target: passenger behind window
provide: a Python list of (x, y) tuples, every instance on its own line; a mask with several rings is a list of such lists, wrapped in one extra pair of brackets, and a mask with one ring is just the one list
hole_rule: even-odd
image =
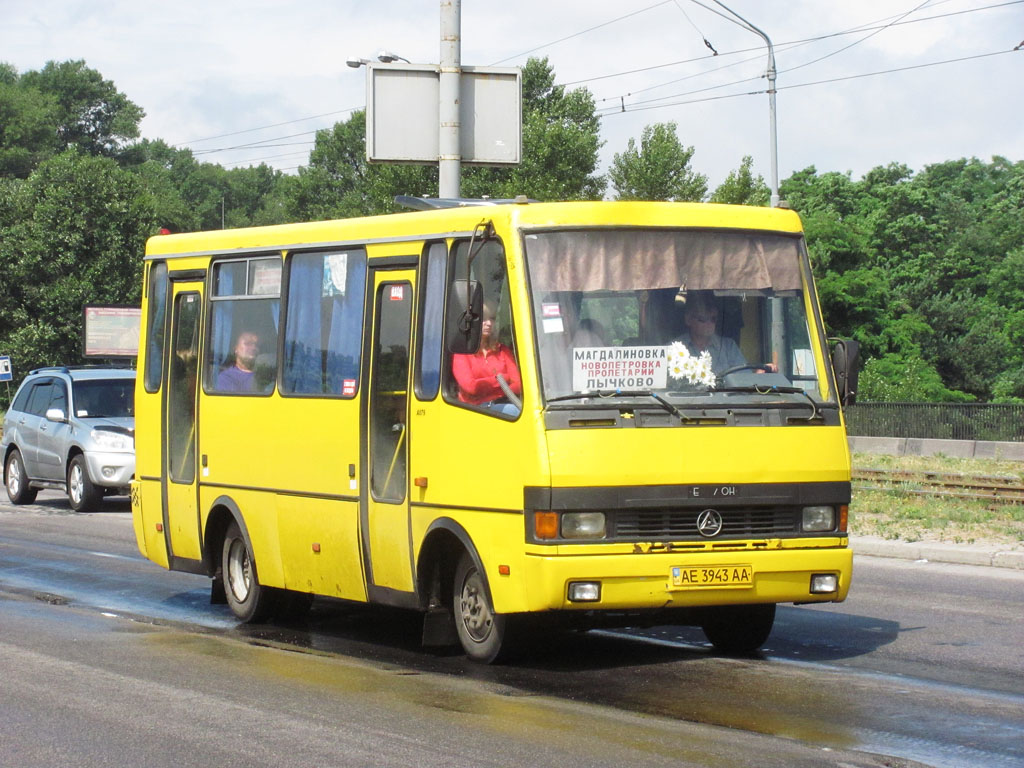
[(480, 347), (476, 354), (471, 355), (461, 354), (452, 356), (452, 373), (458, 386), (458, 399), (469, 404), (492, 408), (504, 414), (517, 415), (520, 409), (509, 401), (498, 379), (500, 375), (512, 393), (520, 397), (522, 393), (521, 377), (512, 351), (498, 341), (499, 329), (493, 305), (484, 305)]
[(241, 331), (238, 336), (233, 349), (234, 365), (222, 370), (218, 375), (216, 385), (218, 391), (229, 392), (250, 392), (255, 390), (255, 380), (256, 360), (260, 352), (260, 340), (257, 333), (249, 331)]

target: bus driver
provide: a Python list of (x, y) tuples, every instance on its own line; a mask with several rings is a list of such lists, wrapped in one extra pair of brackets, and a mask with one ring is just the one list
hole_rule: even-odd
[(498, 326), (493, 305), (485, 305), (482, 319), (480, 348), (474, 355), (460, 354), (452, 356), (452, 373), (458, 385), (458, 397), (461, 402), (493, 408), (509, 415), (517, 415), (519, 410), (513, 403), (501, 402), (506, 396), (498, 380), (498, 375), (502, 376), (514, 395), (521, 396), (522, 388), (520, 372), (510, 349), (498, 341)]

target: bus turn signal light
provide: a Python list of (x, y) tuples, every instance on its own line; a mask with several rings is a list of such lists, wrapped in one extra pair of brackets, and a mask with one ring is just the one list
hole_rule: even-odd
[(558, 537), (559, 521), (558, 513), (549, 511), (538, 511), (534, 513), (535, 523), (535, 535), (537, 539), (554, 539)]

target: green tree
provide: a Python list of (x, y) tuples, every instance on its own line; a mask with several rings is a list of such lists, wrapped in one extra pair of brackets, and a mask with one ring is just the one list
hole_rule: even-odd
[(714, 192), (710, 198), (710, 202), (743, 205), (766, 206), (770, 203), (771, 191), (761, 175), (753, 176), (752, 167), (753, 160), (751, 156), (747, 155), (742, 158), (740, 167), (736, 171), (731, 171), (725, 180)]
[(394, 212), (399, 208), (394, 202), (395, 195), (437, 196), (437, 168), (414, 165), (372, 164), (367, 162), (365, 152), (365, 113), (357, 110), (346, 121), (337, 123), (333, 128), (318, 131), (308, 166), (299, 169), (297, 182), (292, 187), (293, 197), (288, 208), (292, 220), (315, 220)]
[(629, 139), (627, 149), (622, 153), (615, 153), (609, 173), (618, 200), (646, 200), (701, 201), (707, 193), (707, 178), (690, 168), (690, 161), (695, 151), (693, 147), (684, 147), (679, 140), (674, 122), (647, 125), (643, 130), (639, 147), (633, 138)]
[(53, 153), (57, 146), (55, 108), (54, 100), (37, 89), (23, 86), (16, 70), (9, 64), (0, 64), (0, 176), (27, 177), (39, 162)]
[(56, 62), (50, 61), (40, 71), (29, 71), (21, 76), (19, 83), (22, 87), (31, 88), (53, 99), (58, 151), (75, 145), (90, 154), (114, 157), (118, 155), (128, 140), (139, 137), (139, 124), (144, 116), (144, 111), (116, 88), (112, 81), (105, 80), (98, 71), (88, 68), (83, 60)]
[(596, 173), (599, 161), (600, 139), (600, 124), (592, 94), (585, 88), (568, 90), (563, 86), (556, 86), (554, 71), (546, 58), (530, 58), (522, 71), (523, 148), (521, 164), (507, 168), (465, 168), (462, 177), (462, 195), (468, 197), (514, 198), (519, 195), (544, 201), (601, 199), (606, 185), (604, 177)]
[(12, 195), (3, 197), (5, 203), (14, 206), (14, 224), (4, 228), (0, 242), (0, 303), (0, 347), (9, 352), (20, 370), (44, 364), (68, 364), (81, 360), (82, 312), (86, 304), (138, 304), (140, 293), (142, 256), (146, 237), (156, 231), (153, 212), (137, 178), (109, 159), (92, 157), (73, 149), (44, 162)]

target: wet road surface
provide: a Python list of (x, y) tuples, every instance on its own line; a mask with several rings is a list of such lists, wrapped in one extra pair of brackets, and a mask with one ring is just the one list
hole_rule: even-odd
[[(166, 572), (137, 555), (126, 501), (95, 515), (72, 515), (62, 500), (41, 498), (31, 509), (0, 506), (0, 588), (11, 598), (0, 602), (0, 616), (60, 611), (88, 624), (102, 614), (89, 606), (117, 615), (100, 620), (135, 627), (128, 634), (174, 635), (167, 644), (183, 651), (220, 644), (263, 650), (302, 649), (311, 662), (366, 665), (390, 678), (422, 678), (442, 687), (458, 684), (464, 695), (492, 695), (532, 706), (604, 705), (621, 717), (652, 716), (657, 724), (705, 724), (733, 729), (736, 745), (760, 733), (812, 751), (793, 758), (823, 765), (838, 764), (839, 751), (858, 750), (902, 757), (937, 766), (1024, 766), (1024, 674), (1021, 655), (1024, 574), (996, 569), (917, 564), (858, 557), (850, 600), (837, 606), (780, 607), (775, 629), (763, 653), (756, 658), (734, 659), (713, 656), (699, 630), (673, 627), (631, 631), (577, 633), (553, 637), (505, 667), (479, 667), (456, 655), (433, 655), (418, 648), (419, 622), (409, 614), (318, 599), (307, 624), (300, 627), (239, 627), (225, 606), (209, 605), (209, 582), (206, 578)], [(631, 762), (670, 758), (680, 764), (718, 764), (675, 752), (675, 737), (662, 746), (636, 754)], [(768, 764), (762, 761), (730, 763), (736, 754), (717, 753), (727, 764)], [(516, 718), (553, 717), (532, 710)], [(5, 618), (0, 628), (0, 645), (10, 624)], [(455, 712), (483, 704), (461, 705), (455, 696)], [(609, 734), (625, 732), (608, 724)]]

